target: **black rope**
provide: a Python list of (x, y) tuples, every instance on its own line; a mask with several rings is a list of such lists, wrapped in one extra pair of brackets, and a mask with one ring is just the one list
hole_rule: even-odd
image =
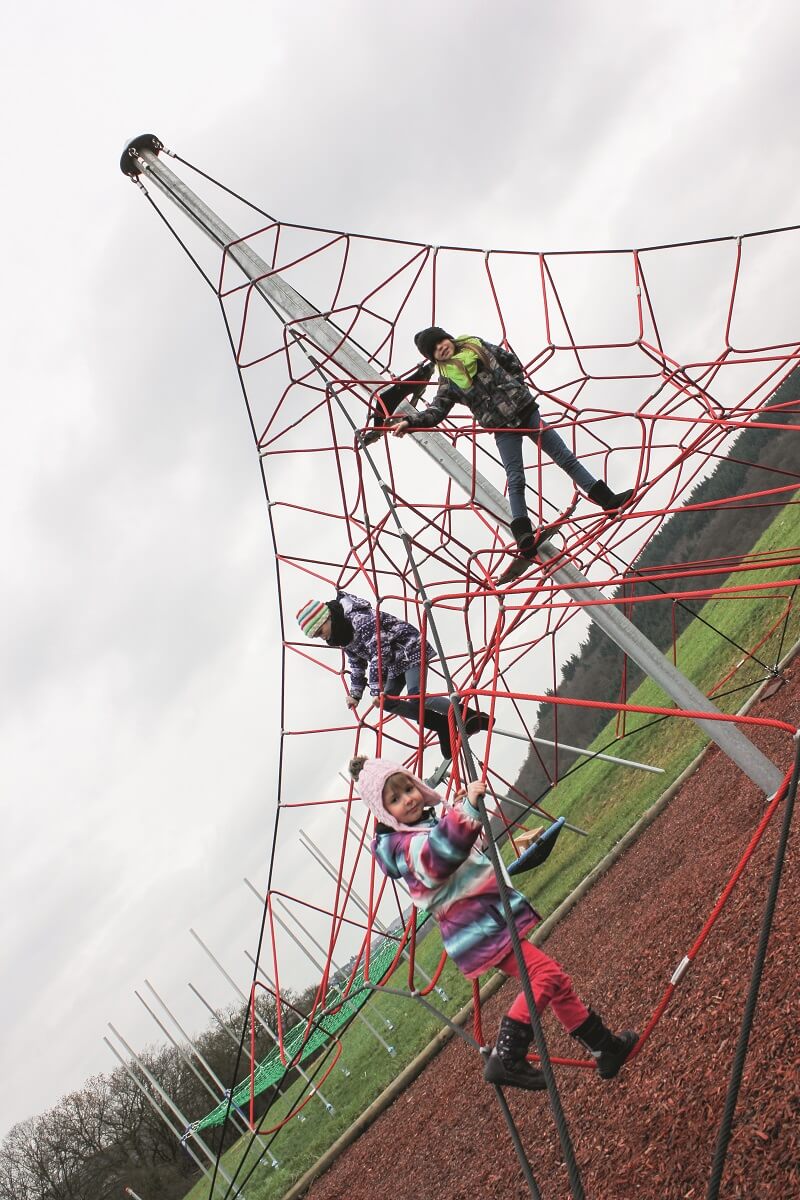
[(787, 794), (783, 823), (774, 862), (770, 886), (764, 910), (745, 1008), (743, 1014), (738, 1042), (735, 1051), (723, 1115), (718, 1132), (707, 1193), (707, 1200), (717, 1200), (727, 1155), (735, 1112), (763, 973), (791, 827), (800, 770), (800, 739), (798, 741), (792, 775)]
[[(608, 556), (627, 569), (629, 574), (625, 582), (629, 580), (647, 585), (666, 599), (670, 599), (676, 607), (698, 621), (764, 669), (773, 678), (777, 671), (712, 623), (702, 616), (701, 612), (671, 593), (657, 581), (649, 578), (645, 573), (647, 568), (638, 568), (634, 565), (629, 566), (621, 556), (613, 549), (607, 548)], [(722, 567), (717, 570), (710, 569), (708, 574), (721, 574), (726, 568)], [(630, 602), (636, 604), (635, 595)]]
[[(362, 451), (383, 493), (385, 501), (403, 543), (416, 588), (426, 613), (428, 629), (435, 646), (449, 696), (451, 708), (460, 737), (467, 766), (467, 774), (472, 782), (477, 779), (474, 760), (469, 749), (465, 724), (462, 717), (460, 699), (455, 691), (446, 656), (432, 612), (432, 605), (417, 567), (410, 537), (403, 527), (388, 487), (365, 446)], [(540, 1194), (512, 1115), (500, 1088), (495, 1088), (520, 1165), (532, 1195), (539, 1199)], [(510, 909), (506, 900), (505, 914), (520, 970), (520, 977), (530, 1007), (535, 1010), (527, 971)], [(556, 1121), (572, 1184), (573, 1173), (569, 1163), (570, 1158), (574, 1164), (574, 1154), (562, 1112), (560, 1122)], [(329, 391), (356, 435), (357, 427), (342, 403), (334, 387), (329, 386)], [(550, 1079), (548, 1086), (551, 1096), (556, 1093), (556, 1107), (560, 1110), (554, 1077), (548, 1060)], [(303, 346), (304, 351), (321, 376), (325, 377), (323, 369)], [(578, 1190), (573, 1189), (574, 1200), (583, 1200), (584, 1195), (578, 1178), (577, 1182)], [(493, 865), (499, 880), (503, 874), (497, 863), (495, 847)], [(489, 821), (482, 800), (481, 815), (486, 826)]]
[(209, 287), (216, 291), (216, 287), (197, 259), (192, 253), (185, 242), (178, 233), (165, 214), (160, 208), (144, 185), (140, 182), (139, 186), (150, 205), (184, 251)]
[[(487, 851), (495, 873), (509, 935), (520, 974), (519, 978), (527, 1003), (536, 1046), (547, 1087), (550, 1104), (567, 1168), (572, 1196), (577, 1200), (584, 1200), (585, 1195), (565, 1115), (562, 1107), (545, 1037), (537, 1010), (519, 936), (510, 903), (509, 890), (504, 879), (501, 862), (486, 810), (484, 797), (477, 797), (477, 807), (480, 812), (487, 842)], [(465, 744), (464, 749), (468, 762), (468, 772), (474, 780), (476, 776), (469, 747)]]
[(267, 212), (195, 165), (176, 153), (165, 148), (164, 152), (170, 157), (186, 166), (200, 176), (260, 215), (272, 222), (279, 223), (277, 218)]
[[(530, 1011), (531, 1023), (548, 1090), (550, 1103), (569, 1176), (573, 1200), (583, 1200), (584, 1194), (576, 1159), (535, 1003), (519, 937), (510, 904), (497, 849), (483, 798), (478, 798), (478, 805), (487, 839), (487, 848), (496, 875), (511, 943), (520, 972), (520, 981)], [(400, 532), (419, 594), (428, 617), (428, 624), (448, 690), (456, 724), (459, 731), (469, 779), (474, 782), (478, 779), (474, 759), (469, 747), (458, 696), (455, 692), (446, 657), (431, 610), (432, 606), (416, 567), (409, 535), (403, 530), (388, 491), (369, 453), (365, 450), (365, 455), (383, 492)], [(533, 1195), (538, 1195), (538, 1189), (501, 1088), (495, 1087), (522, 1169)], [(342, 410), (355, 431), (355, 425), (342, 406)]]

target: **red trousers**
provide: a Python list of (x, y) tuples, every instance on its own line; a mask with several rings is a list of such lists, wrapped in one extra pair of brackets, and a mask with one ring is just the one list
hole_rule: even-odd
[[(540, 1015), (549, 1005), (557, 1018), (568, 1032), (572, 1032), (588, 1018), (590, 1012), (575, 992), (570, 978), (559, 964), (530, 942), (522, 940), (522, 949), (537, 1011)], [(524, 993), (520, 993), (511, 1006), (507, 1015), (513, 1019), (526, 1024), (530, 1023), (529, 1009)], [(521, 976), (513, 950), (496, 966), (503, 973), (516, 978)]]

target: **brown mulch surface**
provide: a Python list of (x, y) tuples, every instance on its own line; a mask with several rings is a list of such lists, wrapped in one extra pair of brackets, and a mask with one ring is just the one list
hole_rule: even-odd
[[(700, 1200), (705, 1194), (784, 809), (781, 805), (754, 858), (644, 1051), (615, 1081), (605, 1083), (593, 1072), (557, 1067), (557, 1077), (587, 1200)], [(567, 967), (581, 996), (598, 1008), (612, 1027), (644, 1027), (679, 962), (693, 942), (763, 812), (763, 795), (715, 748), (664, 813), (556, 929), (544, 948)], [(308, 1191), (309, 1200), (523, 1200), (530, 1195), (493, 1093), (481, 1079), (481, 1059), (456, 1037), (401, 1096)], [(796, 902), (800, 880), (795, 819), (720, 1194), (726, 1200), (785, 1200), (800, 1196), (800, 1061), (798, 1054), (800, 942)], [(543, 1200), (567, 1200), (571, 1193), (547, 1096), (506, 1091)], [(750, 714), (800, 724), (800, 670), (796, 666), (787, 685)], [(783, 769), (790, 767), (794, 747), (789, 734), (768, 730), (747, 734)], [(484, 1008), (482, 1025), (489, 1039), (516, 992), (513, 980)], [(575, 1056), (575, 1046), (549, 1014), (544, 1021), (551, 1053)]]

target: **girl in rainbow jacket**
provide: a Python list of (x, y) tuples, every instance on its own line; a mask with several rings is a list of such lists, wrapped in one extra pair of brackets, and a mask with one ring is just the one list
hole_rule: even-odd
[[(426, 909), (439, 924), (445, 950), (466, 977), (472, 979), (493, 967), (518, 979), (519, 970), (504, 916), (496, 874), (484, 851), (481, 818), (474, 801), (485, 792), (485, 783), (473, 781), (437, 819), (435, 808), (443, 798), (399, 764), (385, 759), (358, 757), (351, 760), (350, 771), (362, 800), (378, 822), (371, 850), (382, 872), (390, 878), (404, 880), (415, 906)], [(524, 938), (540, 919), (523, 894), (510, 888), (510, 903), (538, 1013), (550, 1006), (562, 1025), (592, 1053), (602, 1079), (614, 1079), (639, 1039), (633, 1030), (614, 1035), (577, 995), (567, 974), (559, 964)], [(524, 993), (519, 994), (501, 1021), (497, 1041), (487, 1061), (483, 1076), (488, 1082), (538, 1091), (547, 1087), (542, 1072), (526, 1060), (533, 1034)]]

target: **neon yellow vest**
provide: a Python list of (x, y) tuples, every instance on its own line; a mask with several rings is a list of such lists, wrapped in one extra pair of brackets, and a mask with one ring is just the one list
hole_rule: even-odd
[(471, 348), (480, 346), (480, 339), (476, 337), (458, 337), (457, 341), (470, 343), (461, 349), (450, 359), (445, 362), (436, 364), (440, 378), (445, 378), (456, 385), (460, 390), (467, 391), (471, 386), (480, 360), (476, 349)]

